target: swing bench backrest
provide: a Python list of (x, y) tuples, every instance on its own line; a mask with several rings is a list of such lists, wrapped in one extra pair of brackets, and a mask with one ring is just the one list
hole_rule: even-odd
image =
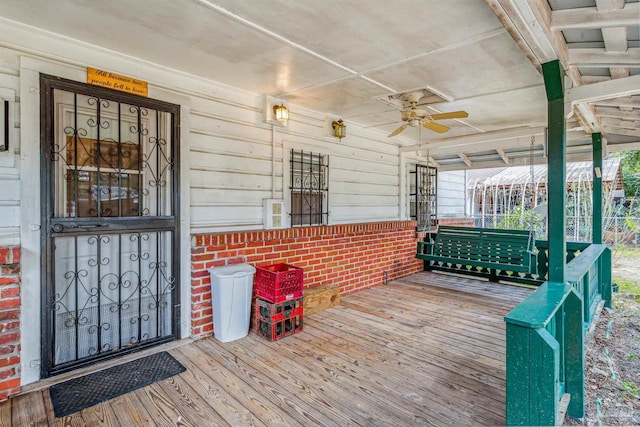
[(534, 252), (534, 241), (533, 232), (529, 230), (517, 230), (478, 228), (450, 226), (440, 226), (433, 242), (418, 242), (417, 258), (427, 261), (442, 263), (456, 264), (518, 272), (534, 273), (536, 269), (536, 256)]

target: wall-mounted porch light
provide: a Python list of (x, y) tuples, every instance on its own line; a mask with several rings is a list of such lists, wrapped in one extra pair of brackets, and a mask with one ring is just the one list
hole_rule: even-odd
[(284, 125), (286, 125), (289, 118), (289, 112), (288, 108), (281, 103), (280, 105), (274, 105), (273, 108), (274, 116), (277, 121)]
[(332, 121), (332, 125), (334, 132), (334, 136), (338, 138), (340, 140), (346, 136), (346, 126), (341, 118), (337, 121)]

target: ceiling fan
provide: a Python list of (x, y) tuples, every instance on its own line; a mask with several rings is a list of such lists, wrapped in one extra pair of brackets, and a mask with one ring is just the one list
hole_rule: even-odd
[(426, 110), (418, 109), (417, 106), (418, 102), (422, 96), (422, 92), (408, 93), (404, 98), (408, 106), (400, 111), (402, 120), (407, 122), (388, 135), (388, 137), (393, 137), (399, 134), (408, 127), (414, 127), (421, 126), (439, 133), (444, 133), (450, 130), (450, 127), (434, 122), (434, 120), (465, 118), (469, 116), (466, 111), (457, 111), (445, 113), (429, 114)]

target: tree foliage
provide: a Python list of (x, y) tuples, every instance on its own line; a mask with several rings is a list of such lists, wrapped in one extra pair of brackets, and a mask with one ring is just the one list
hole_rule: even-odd
[(627, 199), (632, 199), (640, 196), (640, 151), (627, 151), (619, 153), (622, 160), (622, 169), (624, 184), (624, 190)]
[(533, 229), (536, 237), (540, 238), (543, 230), (546, 224), (545, 219), (543, 216), (530, 209), (525, 209), (521, 204), (506, 213), (500, 220), (497, 225), (497, 228), (504, 229), (509, 229), (528, 230)]

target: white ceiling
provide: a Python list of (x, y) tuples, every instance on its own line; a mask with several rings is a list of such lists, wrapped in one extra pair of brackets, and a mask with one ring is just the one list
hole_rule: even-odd
[[(370, 0), (269, 0), (118, 0), (102, 1), (80, 0), (0, 0), (0, 16), (232, 86), (282, 99), (291, 104), (342, 117), (345, 121), (378, 128), (387, 134), (399, 126), (398, 101), (388, 98), (403, 92), (426, 89), (440, 97), (440, 101), (421, 107), (435, 113), (463, 109), (469, 112), (468, 119), (443, 121), (453, 130), (442, 135), (422, 129), (422, 143), (527, 126), (544, 126), (546, 122), (546, 98), (538, 61), (516, 40), (523, 30), (509, 24), (496, 10), (503, 10), (511, 23), (516, 3), (542, 4), (549, 11), (567, 2), (530, 0), (399, 0), (394, 2)], [(589, 46), (579, 42), (581, 37), (598, 49), (608, 40), (599, 29), (576, 29), (566, 29), (568, 45), (583, 49)], [(405, 146), (416, 143), (417, 131), (411, 127), (393, 141)], [(469, 164), (461, 147), (459, 156), (445, 163), (454, 167), (477, 167), (481, 164)], [(626, 26), (625, 36), (632, 50), (637, 39), (637, 26)], [(595, 0), (573, 0), (570, 6), (579, 10), (595, 6)], [(604, 81), (601, 70), (592, 72), (591, 83)], [(614, 116), (607, 119), (611, 130), (620, 124)], [(495, 151), (491, 162), (506, 158)], [(579, 131), (573, 139), (585, 139), (585, 133)], [(632, 66), (626, 76), (635, 75), (637, 68)], [(596, 70), (592, 65), (579, 64), (587, 69)], [(604, 2), (621, 3), (617, 0), (597, 0)], [(607, 79), (618, 77), (615, 70)], [(631, 117), (640, 110), (633, 107)], [(485, 150), (494, 147), (488, 142)], [(537, 155), (543, 152), (540, 144)]]

